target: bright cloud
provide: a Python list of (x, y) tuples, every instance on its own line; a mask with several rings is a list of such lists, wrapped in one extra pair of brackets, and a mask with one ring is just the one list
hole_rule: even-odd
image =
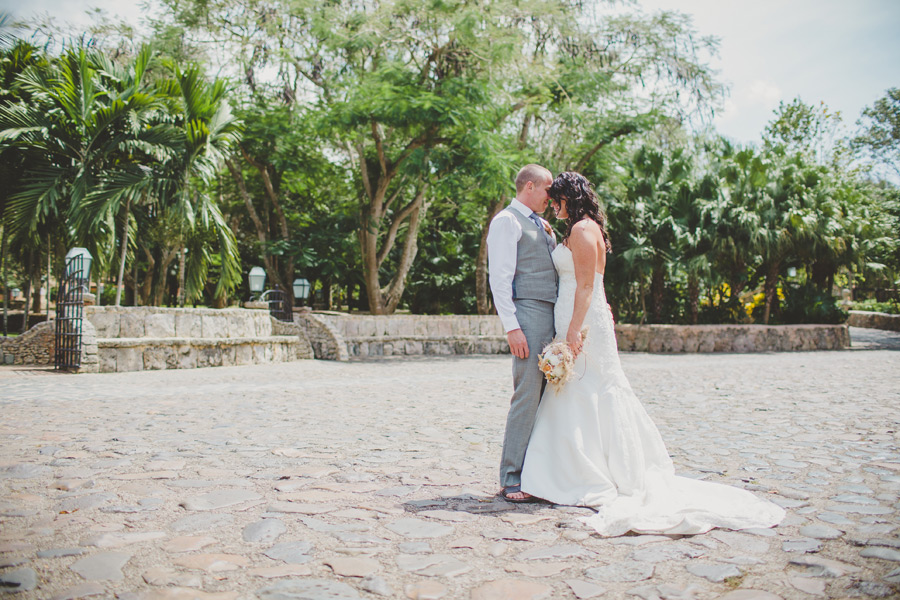
[(783, 96), (781, 89), (773, 82), (761, 80), (754, 80), (750, 85), (745, 97), (748, 102), (759, 105), (767, 109), (775, 109)]

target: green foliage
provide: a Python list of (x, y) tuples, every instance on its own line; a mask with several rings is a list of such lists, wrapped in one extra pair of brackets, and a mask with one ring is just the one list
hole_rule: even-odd
[(880, 302), (874, 299), (868, 299), (859, 301), (851, 302), (848, 307), (849, 310), (880, 312), (891, 314), (900, 314), (900, 302), (894, 302), (890, 301), (886, 302)]
[[(892, 232), (891, 204), (884, 191), (836, 165), (816, 164), (816, 154), (775, 144), (765, 149), (735, 149), (720, 140), (699, 140), (693, 144), (662, 148), (644, 145), (629, 158), (618, 189), (608, 184), (606, 195), (614, 253), (607, 259), (607, 291), (620, 320), (681, 323), (704, 322), (840, 322), (841, 312), (830, 296), (838, 274), (852, 270), (875, 281), (888, 282), (886, 264), (873, 262), (873, 257), (889, 258), (899, 244)], [(798, 271), (802, 287), (787, 277), (788, 270)]]
[(887, 168), (895, 176), (900, 176), (900, 88), (891, 88), (871, 106), (863, 110), (862, 117), (857, 123), (860, 129), (859, 134), (853, 140), (853, 146), (866, 154), (875, 162)]
[[(271, 284), (303, 276), (313, 281), (317, 306), (347, 305), (386, 313), (403, 306), (417, 312), (487, 312), (483, 236), (491, 215), (513, 195), (512, 180), (519, 166), (535, 161), (555, 170), (580, 170), (593, 181), (608, 213), (613, 252), (607, 259), (607, 292), (620, 321), (683, 323), (835, 321), (841, 314), (830, 295), (835, 287), (852, 286), (868, 294), (898, 287), (900, 276), (900, 194), (894, 184), (853, 169), (837, 112), (796, 99), (777, 108), (760, 147), (737, 147), (715, 136), (693, 137), (679, 125), (687, 118), (709, 113), (724, 92), (705, 60), (716, 40), (697, 37), (686, 17), (677, 13), (607, 15), (604, 6), (561, 0), (319, 2), (315, 0), (162, 0), (163, 11), (153, 25), (155, 54), (146, 45), (133, 52), (120, 38), (125, 30), (104, 23), (92, 48), (73, 46), (57, 57), (10, 36), (0, 16), (0, 211), (11, 240), (12, 274), (18, 282), (32, 279), (48, 254), (59, 259), (73, 242), (89, 247), (105, 277), (121, 266), (142, 303), (193, 302), (222, 306), (249, 293), (243, 273), (264, 262)], [(852, 149), (892, 169), (898, 164), (898, 90), (890, 90), (864, 113)], [(203, 61), (227, 76), (209, 80)]]
[(836, 324), (844, 323), (849, 314), (839, 306), (839, 300), (828, 291), (823, 291), (810, 281), (803, 284), (792, 283), (785, 286), (784, 291), (785, 298), (784, 303), (776, 315), (776, 322), (796, 324), (811, 323)]
[[(22, 175), (5, 205), (3, 219), (14, 234), (14, 247), (39, 247), (49, 234), (63, 251), (74, 244), (87, 246), (97, 260), (98, 271), (109, 266), (116, 246), (136, 245), (136, 228), (174, 216), (179, 237), (193, 234), (196, 251), (191, 255), (191, 274), (186, 280), (188, 297), (198, 297), (207, 277), (210, 247), (218, 248), (218, 291), (234, 288), (240, 276), (234, 239), (217, 206), (205, 192), (215, 177), (222, 158), (236, 139), (237, 126), (224, 105), (225, 85), (220, 81), (208, 85), (197, 67), (161, 69), (147, 46), (132, 57), (118, 63), (97, 49), (73, 48), (55, 60), (34, 60), (14, 78), (14, 96), (0, 104), (0, 141), (4, 150), (23, 161)], [(23, 48), (18, 43), (4, 57), (12, 61)]]

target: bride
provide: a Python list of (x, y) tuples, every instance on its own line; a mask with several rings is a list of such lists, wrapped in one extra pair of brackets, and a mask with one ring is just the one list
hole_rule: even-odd
[[(603, 275), (610, 244), (595, 192), (586, 178), (576, 172), (559, 174), (548, 191), (557, 218), (567, 220), (566, 238), (551, 254), (559, 276), (558, 298), (555, 307), (555, 328), (576, 354), (576, 375), (559, 390), (549, 384), (544, 391), (525, 458), (521, 487), (523, 492), (556, 504), (591, 507), (598, 512), (584, 520), (603, 536), (618, 536), (629, 532), (675, 534), (699, 534), (716, 527), (732, 529), (767, 528), (778, 524), (784, 516), (783, 509), (740, 488), (675, 476), (674, 467), (657, 428), (635, 396), (620, 365), (612, 317), (604, 294)], [(585, 326), (588, 330), (584, 340), (580, 332)]]

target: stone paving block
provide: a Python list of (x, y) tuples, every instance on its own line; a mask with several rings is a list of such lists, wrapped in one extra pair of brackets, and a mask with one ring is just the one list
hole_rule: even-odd
[(511, 579), (501, 579), (486, 583), (472, 590), (471, 600), (545, 600), (551, 598), (552, 588), (544, 584), (525, 580)]
[(220, 553), (211, 553), (207, 554), (189, 554), (177, 557), (173, 559), (173, 563), (177, 565), (188, 569), (204, 571), (208, 573), (215, 573), (238, 570), (249, 566), (250, 562), (249, 558), (240, 555)]
[[(110, 550), (128, 558), (121, 568), (108, 559), (97, 566), (124, 578), (84, 580), (97, 597), (200, 598), (236, 593), (251, 595), (288, 580), (338, 582), (348, 587), (282, 587), (264, 592), (269, 597), (398, 597), (438, 595), (448, 599), (554, 597), (567, 598), (716, 599), (740, 589), (737, 597), (765, 598), (763, 590), (794, 598), (890, 597), (900, 580), (896, 543), (900, 456), (890, 424), (898, 415), (896, 353), (875, 350), (826, 353), (688, 356), (623, 355), (623, 366), (644, 406), (659, 426), (679, 473), (743, 487), (757, 494), (795, 501), (782, 525), (771, 530), (723, 531), (676, 539), (648, 534), (601, 539), (577, 519), (591, 511), (545, 505), (514, 505), (496, 500), (496, 470), (509, 391), (509, 357), (384, 357), (376, 362), (313, 362), (205, 370), (7, 378), (0, 383), (17, 401), (6, 404), (0, 429), (0, 514), (3, 518), (0, 569), (32, 568), (40, 579), (40, 598), (66, 597), (81, 577), (68, 567)], [(215, 493), (248, 492), (245, 502), (218, 505)], [(254, 524), (276, 521), (287, 526), (278, 538), (267, 537), (268, 526)], [(292, 542), (305, 544), (271, 558), (272, 545)], [(205, 497), (205, 510), (185, 511), (179, 504)], [(418, 537), (431, 526), (450, 529), (445, 535)], [(718, 571), (694, 575), (687, 566), (714, 566)], [(147, 589), (144, 576), (165, 586)], [(73, 546), (80, 541), (106, 546)]]
[(121, 581), (125, 578), (122, 569), (131, 558), (131, 554), (116, 552), (101, 552), (79, 560), (68, 567), (87, 580), (100, 580)]
[(69, 588), (61, 592), (51, 596), (51, 600), (75, 600), (89, 597), (100, 596), (106, 593), (106, 589), (103, 585), (96, 582), (87, 582)]
[(187, 510), (194, 511), (205, 511), (216, 510), (251, 501), (260, 499), (262, 497), (257, 493), (252, 491), (240, 489), (233, 489), (229, 490), (219, 490), (202, 495), (188, 498), (179, 504)]
[(0, 574), (0, 586), (6, 591), (14, 592), (34, 590), (38, 585), (38, 581), (37, 573), (31, 568), (26, 567)]
[(279, 582), (256, 591), (257, 596), (262, 600), (357, 600), (361, 598), (354, 588), (344, 583), (321, 579), (292, 579)]

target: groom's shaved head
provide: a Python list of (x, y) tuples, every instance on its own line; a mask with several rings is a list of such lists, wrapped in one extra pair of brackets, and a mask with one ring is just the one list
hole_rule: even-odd
[(528, 164), (520, 169), (515, 180), (516, 192), (521, 192), (529, 181), (536, 183), (540, 182), (546, 178), (553, 179), (552, 173), (548, 169), (536, 164)]

